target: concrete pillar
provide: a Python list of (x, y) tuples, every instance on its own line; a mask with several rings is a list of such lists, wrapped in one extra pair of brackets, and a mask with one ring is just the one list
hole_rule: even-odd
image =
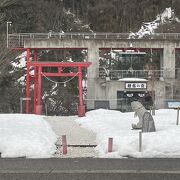
[(111, 100), (109, 101), (110, 103), (110, 109), (117, 109), (117, 91), (125, 91), (125, 82), (117, 81), (109, 81), (111, 82), (107, 83), (106, 93), (107, 95), (107, 99)]
[[(164, 70), (162, 69), (164, 69), (163, 64), (163, 51), (164, 50), (160, 51), (160, 70)], [(160, 76), (162, 79), (163, 77), (163, 72), (161, 71)]]
[(99, 49), (98, 45), (97, 47), (95, 42), (93, 42), (89, 44), (88, 49), (88, 62), (90, 62), (92, 63), (88, 69), (87, 78), (87, 109), (94, 109), (94, 101), (96, 98), (96, 92), (98, 88), (97, 78), (99, 77)]
[(117, 84), (117, 82), (110, 81), (108, 84), (107, 88), (106, 89), (107, 98), (109, 99), (110, 105), (110, 109), (116, 109), (117, 107), (117, 90), (119, 87)]
[(165, 71), (163, 77), (166, 78), (175, 78), (175, 45), (171, 43), (170, 45), (170, 43), (168, 44), (165, 46), (164, 45), (163, 54), (163, 66), (164, 70), (168, 70), (167, 71), (167, 72)]
[(89, 43), (88, 52), (88, 62), (91, 62), (92, 63), (88, 69), (88, 78), (95, 78), (99, 76), (99, 48), (100, 47), (96, 46), (96, 44), (92, 42), (93, 43)]

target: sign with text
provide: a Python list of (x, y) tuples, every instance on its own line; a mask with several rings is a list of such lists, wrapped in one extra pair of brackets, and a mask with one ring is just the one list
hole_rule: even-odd
[(128, 89), (146, 89), (147, 87), (147, 83), (145, 82), (126, 82), (125, 84), (125, 88)]

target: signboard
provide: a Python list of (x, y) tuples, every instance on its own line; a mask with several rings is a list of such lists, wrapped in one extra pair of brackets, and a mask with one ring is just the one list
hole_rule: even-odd
[(125, 88), (128, 89), (146, 89), (147, 87), (147, 83), (143, 82), (126, 82), (125, 84)]
[(168, 108), (176, 108), (180, 107), (180, 102), (174, 102), (176, 101), (172, 102), (173, 101), (169, 102), (168, 103)]

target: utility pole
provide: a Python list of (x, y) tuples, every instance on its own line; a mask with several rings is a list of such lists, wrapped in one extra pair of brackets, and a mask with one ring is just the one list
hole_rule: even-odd
[(9, 35), (9, 26), (11, 26), (12, 22), (11, 21), (7, 21), (6, 27), (7, 33), (6, 31), (7, 37), (7, 47), (8, 49), (8, 45)]
[(63, 24), (62, 26), (63, 20), (63, 0), (60, 0), (60, 32), (62, 32), (63, 28)]

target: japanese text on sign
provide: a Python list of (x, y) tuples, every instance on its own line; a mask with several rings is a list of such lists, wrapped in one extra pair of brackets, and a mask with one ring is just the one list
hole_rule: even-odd
[(146, 89), (146, 85), (147, 87), (146, 83), (126, 83), (125, 88), (128, 89), (135, 89), (133, 88), (138, 89)]

